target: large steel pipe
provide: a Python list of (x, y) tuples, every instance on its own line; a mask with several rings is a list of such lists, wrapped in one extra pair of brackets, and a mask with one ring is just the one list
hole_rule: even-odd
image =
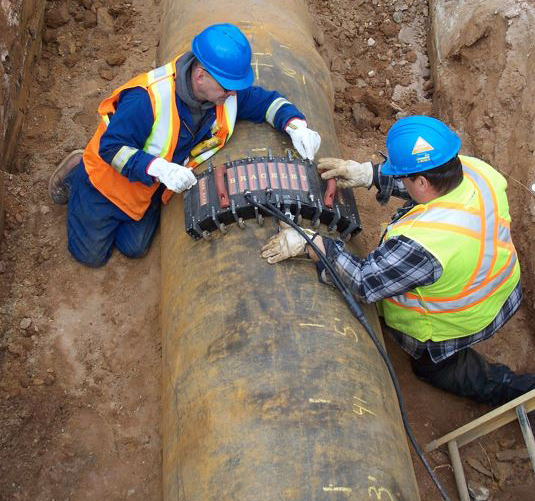
[[(349, 313), (336, 291), (318, 283), (311, 262), (295, 259), (273, 266), (259, 259), (260, 246), (274, 230), (270, 220), (263, 228), (250, 221), (244, 231), (233, 225), (226, 236), (216, 236), (213, 242), (193, 241), (185, 232), (181, 197), (176, 196), (164, 211), (162, 222), (162, 292), (163, 386), (162, 399), (163, 479), (165, 500), (338, 500), (345, 499), (418, 500), (419, 496), (393, 387), (384, 365), (365, 332)], [(327, 68), (314, 48), (312, 24), (302, 0), (243, 1), (239, 0), (191, 2), (164, 0), (159, 62), (164, 63), (175, 54), (188, 50), (193, 36), (207, 25), (219, 22), (235, 22), (251, 40), (257, 85), (280, 90), (304, 111), (312, 128), (322, 133), (321, 155), (339, 155), (332, 118), (332, 89)], [(288, 138), (265, 125), (240, 123), (233, 138), (214, 163), (222, 163), (228, 154), (233, 160), (253, 154), (262, 155), (269, 146), (278, 155), (290, 146)], [(365, 313), (378, 331), (377, 317), (371, 308)]]

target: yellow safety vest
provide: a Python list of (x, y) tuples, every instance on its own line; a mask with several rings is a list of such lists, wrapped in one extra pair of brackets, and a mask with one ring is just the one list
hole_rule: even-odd
[[(141, 219), (149, 206), (153, 195), (160, 183), (156, 182), (151, 187), (139, 182), (132, 182), (120, 173), (128, 160), (136, 152), (136, 148), (123, 146), (110, 165), (99, 156), (100, 139), (107, 129), (111, 117), (115, 111), (121, 92), (129, 88), (138, 87), (146, 89), (150, 96), (154, 119), (152, 130), (143, 147), (143, 151), (155, 156), (171, 161), (179, 137), (180, 119), (176, 105), (175, 86), (176, 62), (179, 56), (167, 64), (134, 78), (116, 90), (100, 104), (98, 111), (101, 119), (96, 132), (84, 151), (83, 159), (85, 167), (92, 185), (114, 204), (135, 220)], [(233, 133), (237, 112), (237, 95), (230, 95), (223, 105), (216, 105), (216, 117), (211, 127), (212, 137), (193, 148), (188, 164), (189, 168), (194, 168), (221, 149)], [(173, 192), (166, 190), (161, 198), (165, 204)]]
[(487, 326), (496, 316), (519, 281), (520, 269), (516, 251), (511, 239), (509, 207), (506, 192), (507, 182), (497, 171), (479, 159), (461, 156), (464, 178), (461, 184), (451, 192), (427, 203), (418, 205), (388, 227), (385, 240), (397, 235), (404, 235), (420, 244), (438, 259), (443, 269), (441, 277), (433, 284), (416, 288), (410, 292), (382, 300), (380, 305), (386, 324), (423, 342), (429, 340), (436, 342), (467, 336), (478, 332)]

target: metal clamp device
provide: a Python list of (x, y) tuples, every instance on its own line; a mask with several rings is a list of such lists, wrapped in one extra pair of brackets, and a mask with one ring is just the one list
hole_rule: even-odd
[(227, 233), (227, 225), (236, 222), (241, 229), (245, 228), (245, 220), (254, 219), (261, 226), (264, 221), (265, 214), (246, 199), (245, 193), (250, 192), (254, 200), (261, 203), (269, 201), (284, 212), (291, 213), (298, 225), (302, 219), (310, 220), (312, 228), (317, 228), (321, 224), (327, 225), (329, 233), (339, 232), (342, 239), (348, 240), (361, 230), (360, 221), (352, 189), (337, 189), (335, 180), (324, 181), (318, 174), (315, 162), (287, 157), (275, 157), (269, 152), (267, 157), (250, 157), (225, 163), (215, 167), (210, 163), (208, 169), (199, 175), (197, 184), (184, 194), (185, 225), (187, 233), (194, 238), (210, 240), (212, 231), (219, 230), (223, 233)]

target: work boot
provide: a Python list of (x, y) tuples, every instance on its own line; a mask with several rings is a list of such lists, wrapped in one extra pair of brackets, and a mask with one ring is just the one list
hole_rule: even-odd
[(70, 173), (78, 164), (82, 158), (83, 150), (74, 150), (63, 159), (50, 177), (48, 189), (51, 200), (56, 204), (63, 205), (68, 202), (68, 191), (65, 180)]

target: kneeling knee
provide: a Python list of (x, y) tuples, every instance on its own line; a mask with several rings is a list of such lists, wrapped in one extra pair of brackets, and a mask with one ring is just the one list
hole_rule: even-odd
[(98, 268), (104, 266), (109, 260), (111, 256), (111, 249), (107, 252), (103, 253), (98, 253), (89, 251), (81, 252), (80, 249), (76, 249), (69, 245), (69, 250), (74, 259), (84, 265), (90, 267), (94, 268)]
[(125, 245), (118, 246), (116, 245), (117, 249), (126, 257), (132, 259), (138, 259), (144, 257), (148, 252), (150, 246), (143, 246), (139, 247), (131, 246), (123, 246)]
[(146, 250), (135, 252), (125, 252), (121, 251), (122, 254), (131, 259), (138, 259), (143, 257), (147, 254), (148, 250), (149, 249), (144, 249)]

